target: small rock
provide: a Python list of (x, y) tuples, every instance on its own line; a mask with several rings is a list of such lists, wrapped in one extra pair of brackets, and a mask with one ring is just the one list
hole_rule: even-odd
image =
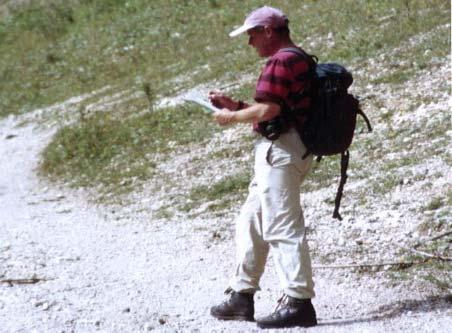
[(144, 327), (144, 331), (150, 331), (154, 330), (154, 326), (153, 325), (149, 323), (145, 323)]
[(161, 316), (158, 320), (158, 322), (162, 325), (166, 324), (166, 319), (162, 317)]
[(126, 308), (121, 312), (126, 313), (130, 313), (131, 309), (128, 307)]
[(340, 238), (337, 243), (338, 245), (342, 247), (343, 246), (345, 246), (346, 242), (344, 238)]
[(58, 209), (55, 212), (59, 214), (64, 214), (69, 213), (73, 210), (71, 208), (67, 207), (62, 207)]
[(6, 136), (5, 139), (8, 140), (16, 137), (18, 136), (14, 134), (10, 134)]
[(11, 245), (10, 243), (6, 243), (1, 247), (0, 248), (0, 249), (3, 253), (3, 251), (5, 252), (11, 249)]

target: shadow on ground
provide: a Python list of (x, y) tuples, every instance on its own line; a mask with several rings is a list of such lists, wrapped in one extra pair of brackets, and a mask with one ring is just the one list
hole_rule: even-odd
[(436, 296), (421, 300), (407, 300), (399, 301), (386, 305), (380, 307), (376, 310), (370, 312), (366, 315), (359, 317), (339, 319), (324, 319), (319, 321), (319, 326), (323, 326), (334, 325), (334, 326), (349, 325), (357, 323), (369, 322), (394, 318), (408, 312), (415, 313), (429, 312), (435, 310), (441, 310), (452, 309), (452, 295), (448, 295), (446, 296)]

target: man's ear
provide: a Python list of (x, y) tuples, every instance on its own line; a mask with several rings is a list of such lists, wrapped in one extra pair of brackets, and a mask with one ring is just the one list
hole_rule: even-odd
[(272, 28), (268, 26), (264, 26), (264, 31), (267, 38), (270, 38), (273, 34), (273, 30)]

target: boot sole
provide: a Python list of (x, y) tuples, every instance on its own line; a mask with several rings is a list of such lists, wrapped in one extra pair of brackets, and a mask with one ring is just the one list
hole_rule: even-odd
[(214, 318), (221, 320), (228, 321), (234, 320), (239, 321), (247, 321), (254, 322), (255, 320), (254, 318), (245, 316), (238, 315), (232, 316), (223, 316), (219, 315), (211, 314)]
[(258, 321), (257, 325), (258, 327), (263, 329), (280, 328), (284, 328), (301, 327), (306, 328), (313, 327), (317, 325), (317, 322), (313, 323), (307, 323), (291, 324), (283, 325), (267, 324), (259, 323)]

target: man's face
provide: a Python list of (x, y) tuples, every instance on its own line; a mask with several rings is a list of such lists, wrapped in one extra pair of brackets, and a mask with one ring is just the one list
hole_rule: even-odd
[(247, 31), (248, 37), (249, 35), (248, 45), (249, 45), (255, 48), (257, 52), (260, 57), (267, 57), (271, 55), (270, 43), (270, 39), (264, 27), (257, 27)]

